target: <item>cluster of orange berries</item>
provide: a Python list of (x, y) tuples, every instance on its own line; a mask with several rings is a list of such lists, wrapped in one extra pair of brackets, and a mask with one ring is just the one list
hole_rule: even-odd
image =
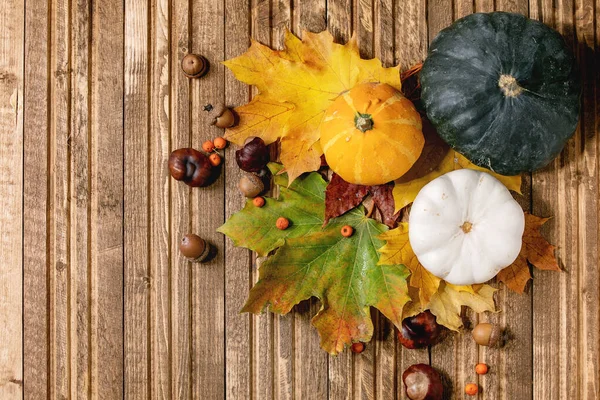
[[(479, 387), (477, 384), (473, 383), (468, 383), (465, 387), (465, 393), (472, 396), (477, 395), (479, 391)], [(484, 363), (478, 363), (475, 367), (475, 372), (479, 375), (483, 375), (487, 374), (488, 370), (488, 366)]]
[(221, 164), (222, 160), (221, 155), (216, 151), (224, 149), (227, 145), (227, 140), (222, 137), (218, 137), (213, 140), (207, 140), (202, 144), (202, 148), (205, 152), (210, 154), (209, 156), (209, 160), (213, 166), (217, 166)]
[[(290, 220), (284, 217), (280, 217), (276, 220), (276, 224), (277, 229), (282, 230), (286, 230), (290, 225)], [(344, 225), (340, 231), (341, 235), (345, 237), (351, 237), (354, 231), (352, 227), (348, 225)], [(253, 206), (260, 208), (265, 205), (265, 199), (261, 196), (257, 196), (252, 199)]]

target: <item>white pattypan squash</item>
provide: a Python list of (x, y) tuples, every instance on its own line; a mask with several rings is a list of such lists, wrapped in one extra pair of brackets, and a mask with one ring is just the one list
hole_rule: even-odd
[(521, 250), (525, 222), (523, 210), (500, 181), (487, 173), (465, 169), (450, 172), (435, 179), (422, 188), (415, 199), (410, 212), (409, 221), (409, 237), (410, 243), (420, 263), (434, 275), (456, 285), (467, 285), (485, 282), (494, 277), (499, 271), (513, 263)]

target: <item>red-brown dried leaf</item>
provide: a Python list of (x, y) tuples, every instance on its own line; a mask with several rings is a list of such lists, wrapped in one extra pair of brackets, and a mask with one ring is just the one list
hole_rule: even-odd
[(380, 212), (382, 217), (383, 223), (392, 228), (397, 226), (397, 219), (400, 213), (394, 213), (394, 201), (392, 192), (393, 188), (393, 183), (375, 186), (367, 186), (352, 184), (345, 181), (337, 174), (333, 174), (331, 180), (326, 189), (325, 210), (325, 226), (331, 218), (337, 217), (358, 206), (368, 194), (372, 195), (373, 201)]
[(375, 186), (370, 186), (369, 189), (373, 197), (374, 204), (381, 213), (382, 222), (390, 228), (394, 229), (397, 225), (397, 220), (399, 216), (399, 212), (395, 214), (395, 205), (393, 195), (393, 191), (394, 183), (387, 183), (387, 184)]
[(352, 184), (345, 181), (338, 175), (334, 173), (326, 189), (325, 198), (325, 217), (324, 226), (328, 223), (331, 218), (337, 217), (358, 206), (369, 193), (369, 187), (360, 185)]

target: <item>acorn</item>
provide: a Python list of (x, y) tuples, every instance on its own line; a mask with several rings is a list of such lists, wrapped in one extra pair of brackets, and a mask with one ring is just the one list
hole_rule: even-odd
[(503, 342), (503, 333), (501, 329), (497, 326), (493, 324), (489, 323), (480, 323), (476, 325), (472, 331), (472, 335), (476, 343), (481, 346), (498, 347), (502, 346)]
[(182, 60), (181, 67), (185, 76), (189, 78), (199, 78), (207, 74), (209, 70), (209, 62), (204, 56), (195, 54), (187, 54)]
[(220, 128), (228, 128), (234, 125), (235, 121), (235, 117), (232, 111), (223, 104), (222, 103), (218, 103), (214, 105), (208, 104), (204, 107), (204, 111), (207, 111), (209, 117), (210, 125), (214, 125)]
[(245, 174), (240, 180), (238, 186), (241, 192), (245, 197), (249, 198), (253, 198), (261, 194), (264, 190), (264, 185), (261, 179), (257, 176), (253, 174)]
[(197, 235), (193, 234), (186, 234), (182, 239), (179, 247), (181, 254), (185, 257), (190, 261), (195, 262), (203, 262), (208, 256), (210, 252), (210, 246), (207, 242)]

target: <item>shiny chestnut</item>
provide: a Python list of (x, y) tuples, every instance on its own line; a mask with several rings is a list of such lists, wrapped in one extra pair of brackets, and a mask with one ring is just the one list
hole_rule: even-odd
[(438, 343), (445, 328), (437, 323), (436, 318), (429, 310), (427, 310), (412, 317), (405, 318), (402, 322), (402, 328), (399, 330), (398, 335), (399, 340), (403, 346), (409, 349), (414, 349), (426, 347)]
[(406, 369), (403, 374), (402, 378), (405, 388), (405, 393), (410, 400), (441, 400), (443, 395), (443, 384), (439, 373), (433, 368), (426, 364), (415, 364)]
[(248, 172), (258, 172), (264, 168), (270, 160), (269, 150), (262, 139), (258, 137), (248, 139), (241, 149), (236, 151), (236, 161), (241, 170)]
[(171, 176), (178, 181), (182, 181), (188, 185), (194, 187), (204, 186), (209, 185), (212, 171), (212, 166), (208, 157), (202, 153), (192, 148), (182, 148), (172, 152), (169, 158), (168, 165)]

